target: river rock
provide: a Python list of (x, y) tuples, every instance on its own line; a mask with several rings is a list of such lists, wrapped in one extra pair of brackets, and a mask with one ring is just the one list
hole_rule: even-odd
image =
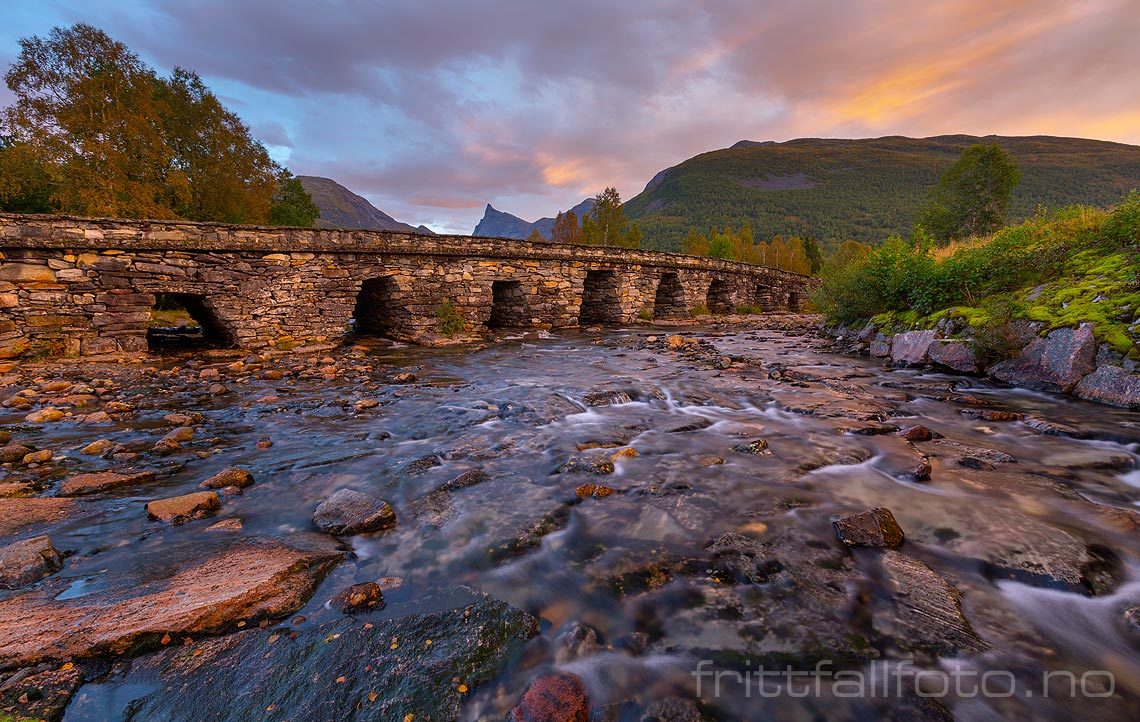
[(16, 589), (32, 583), (61, 569), (63, 558), (53, 545), (49, 537), (39, 536), (10, 544), (0, 548), (0, 589)]
[(888, 549), (881, 557), (881, 565), (886, 574), (886, 585), (894, 605), (893, 613), (882, 613), (873, 615), (875, 633), (899, 641), (907, 647), (942, 656), (956, 656), (980, 652), (989, 648), (988, 644), (979, 638), (962, 613), (959, 593), (944, 579), (923, 563)]
[[(454, 720), (460, 718), (464, 699), (480, 685), (495, 678), (523, 643), (539, 631), (535, 618), (500, 601), (467, 590), (453, 592), (449, 605), (438, 599), (424, 600), (439, 611), (401, 616), (365, 624), (351, 617), (342, 617), (314, 627), (292, 632), (278, 629), (252, 630), (196, 642), (191, 653), (184, 649), (170, 649), (134, 662), (122, 690), (134, 694), (125, 722), (198, 722), (202, 720), (252, 720), (275, 719), (306, 720)], [(157, 684), (132, 684), (145, 679), (157, 679)]]
[(321, 530), (329, 534), (348, 536), (391, 528), (397, 524), (395, 512), (389, 503), (373, 496), (348, 489), (340, 489), (318, 506), (313, 516), (313, 522)]
[(832, 522), (838, 538), (848, 546), (897, 547), (903, 542), (905, 536), (890, 510), (883, 507), (878, 507), (860, 513), (842, 517)]
[(614, 474), (615, 468), (614, 462), (605, 457), (597, 456), (584, 456), (570, 459), (558, 467), (555, 473), (575, 474), (575, 473), (599, 476)]
[(524, 693), (518, 703), (511, 711), (508, 717), (509, 722), (589, 722), (589, 698), (585, 686), (579, 678), (573, 675), (564, 673), (543, 676), (534, 680)]
[(61, 666), (43, 665), (16, 671), (0, 681), (0, 719), (12, 722), (32, 722), (61, 720), (72, 697), (84, 682), (93, 677), (106, 672), (106, 665), (94, 662)]
[(34, 497), (36, 498), (0, 498), (0, 537), (5, 537), (20, 533), (26, 533), (61, 522), (80, 513), (74, 500), (70, 499)]
[(146, 506), (146, 512), (153, 519), (169, 523), (181, 523), (211, 515), (221, 508), (220, 500), (216, 492), (210, 491), (203, 491), (149, 502)]
[(86, 445), (82, 448), (80, 454), (98, 456), (105, 453), (115, 446), (114, 442), (108, 439), (100, 439)]
[(25, 465), (46, 463), (51, 461), (55, 454), (49, 449), (43, 449), (27, 453), (21, 461)]
[(5, 430), (0, 430), (0, 446), (9, 444), (12, 438), (12, 433)]
[(31, 448), (21, 445), (13, 444), (0, 447), (0, 463), (11, 463), (21, 461), (27, 454), (32, 452)]
[(891, 356), (891, 337), (880, 332), (876, 334), (869, 344), (869, 352), (871, 356), (879, 358), (885, 358)]
[(382, 591), (378, 584), (374, 582), (365, 582), (348, 587), (335, 594), (330, 601), (330, 606), (334, 609), (343, 613), (352, 613), (381, 608), (384, 604), (384, 599)]
[(734, 446), (733, 451), (743, 454), (750, 455), (768, 455), (772, 454), (768, 447), (768, 442), (764, 439), (757, 439)]
[(248, 470), (236, 467), (229, 467), (215, 474), (200, 484), (201, 488), (216, 489), (223, 489), (227, 487), (232, 487), (243, 488), (253, 483), (254, 479), (252, 474)]
[(958, 341), (939, 340), (933, 343), (928, 350), (929, 357), (932, 362), (958, 372), (972, 374), (978, 371), (977, 359), (973, 351), (966, 343)]
[(1100, 403), (1132, 409), (1140, 409), (1140, 374), (1132, 373), (1118, 366), (1104, 365), (1082, 378), (1074, 390), (1075, 395), (1083, 399)]
[(1001, 362), (990, 368), (987, 372), (993, 377), (1010, 384), (1033, 389), (1060, 392), (1067, 392), (1073, 389), (1083, 377), (1094, 371), (1097, 352), (1097, 343), (1093, 334), (1093, 324), (1085, 323), (1076, 328), (1063, 328), (1052, 331), (1044, 338), (1036, 338), (1027, 345), (1016, 358)]
[(61, 420), (65, 417), (65, 413), (61, 410), (53, 407), (48, 407), (27, 415), (25, 419), (28, 423), (38, 424), (49, 423), (53, 423)]
[(1060, 451), (1046, 455), (1042, 460), (1043, 465), (1077, 470), (1082, 469), (1098, 469), (1123, 470), (1132, 468), (1134, 464), (1132, 456), (1127, 453), (1099, 447), (1089, 446), (1090, 447), (1068, 451)]
[(75, 475), (65, 479), (61, 484), (58, 491), (58, 496), (69, 497), (93, 494), (120, 488), (139, 485), (154, 481), (156, 477), (153, 472), (143, 472), (126, 474), (116, 472), (107, 471)]
[(936, 343), (936, 333), (930, 329), (922, 331), (913, 331), (895, 334), (891, 342), (891, 348), (890, 355), (892, 362), (898, 365), (922, 365), (931, 361), (929, 353), (931, 348)]
[[(59, 589), (42, 589), (0, 600), (0, 657), (7, 666), (27, 666), (44, 661), (123, 653), (157, 642), (163, 634), (184, 635), (218, 631), (239, 620), (254, 622), (266, 617), (279, 618), (300, 608), (333, 565), (344, 556), (327, 538), (293, 534), (288, 545), (276, 540), (248, 539), (237, 542), (219, 535), (213, 544), (206, 538), (181, 554), (192, 554), (191, 558), (172, 557), (166, 549), (115, 576), (109, 584), (86, 596), (58, 599)], [(170, 572), (155, 576), (155, 565)]]

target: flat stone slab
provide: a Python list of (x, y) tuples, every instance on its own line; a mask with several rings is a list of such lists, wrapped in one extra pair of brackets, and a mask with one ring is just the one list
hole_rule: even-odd
[(59, 523), (71, 517), (77, 510), (77, 502), (71, 499), (36, 497), (38, 498), (10, 498), (0, 499), (0, 537), (6, 537), (22, 532)]
[[(465, 698), (480, 685), (496, 677), (525, 641), (538, 633), (537, 619), (500, 601), (464, 589), (458, 604), (446, 605), (428, 599), (423, 606), (437, 610), (366, 623), (367, 617), (345, 617), (294, 633), (279, 629), (253, 630), (196, 642), (191, 649), (171, 649), (133, 662), (120, 694), (135, 693), (127, 719), (136, 722), (197, 722), (201, 720), (250, 720), (273, 719), (308, 720), (458, 720)], [(135, 679), (156, 679), (158, 683), (130, 688)]]
[(288, 546), (276, 540), (251, 539), (208, 547), (211, 551), (196, 550), (201, 555), (175, 564), (170, 574), (156, 578), (124, 578), (108, 589), (82, 597), (57, 600), (58, 590), (36, 590), (0, 601), (0, 658), (6, 667), (30, 666), (45, 661), (109, 654), (121, 654), (158, 641), (163, 634), (182, 635), (216, 632), (240, 620), (250, 622), (287, 615), (301, 607), (324, 576), (344, 555), (329, 539), (300, 535)]
[(152, 501), (146, 505), (146, 512), (151, 518), (165, 522), (180, 523), (212, 514), (221, 508), (220, 500), (216, 492), (210, 491), (203, 491), (170, 498)]
[(120, 488), (139, 485), (155, 481), (155, 474), (151, 472), (144, 472), (127, 474), (109, 471), (75, 475), (65, 479), (60, 485), (57, 495), (65, 497), (95, 494)]

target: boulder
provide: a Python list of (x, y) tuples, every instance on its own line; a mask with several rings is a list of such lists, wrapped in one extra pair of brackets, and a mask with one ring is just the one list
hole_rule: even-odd
[(897, 547), (903, 542), (905, 536), (890, 510), (882, 507), (878, 507), (866, 511), (836, 519), (832, 523), (838, 538), (848, 546)]
[(335, 594), (330, 601), (330, 606), (334, 609), (343, 613), (351, 613), (381, 608), (384, 604), (384, 599), (382, 591), (378, 584), (374, 582), (366, 582), (348, 587)]
[(958, 372), (965, 373), (978, 373), (977, 359), (973, 351), (966, 343), (958, 341), (938, 340), (929, 347), (928, 354), (932, 362)]
[(576, 676), (563, 673), (542, 676), (534, 680), (524, 693), (518, 703), (511, 711), (508, 717), (509, 722), (589, 722), (589, 700), (587, 691), (581, 680)]
[(1093, 334), (1093, 324), (1085, 323), (1076, 328), (1063, 328), (1052, 331), (1044, 338), (1036, 338), (1028, 344), (1016, 358), (1001, 362), (991, 367), (988, 372), (992, 377), (1013, 385), (1033, 389), (1067, 393), (1074, 388), (1083, 377), (1094, 371), (1097, 352), (1097, 343)]
[(881, 563), (886, 576), (886, 585), (894, 605), (893, 614), (881, 613), (873, 615), (876, 634), (896, 640), (911, 641), (916, 649), (943, 656), (956, 656), (984, 651), (990, 646), (979, 638), (962, 613), (959, 594), (947, 581), (921, 562), (889, 549), (882, 554)]
[(48, 536), (38, 536), (5, 546), (0, 549), (0, 589), (16, 589), (32, 583), (61, 569), (63, 558), (53, 545)]
[(57, 496), (67, 497), (78, 496), (98, 493), (124, 487), (134, 486), (155, 481), (155, 474), (151, 472), (144, 472), (129, 474), (107, 471), (75, 475), (65, 479), (61, 484)]
[[(219, 535), (213, 543), (206, 539), (183, 552), (194, 556), (173, 559), (166, 549), (159, 558), (140, 559), (138, 565), (86, 596), (59, 598), (59, 589), (43, 589), (0, 600), (0, 657), (8, 667), (26, 666), (48, 661), (130, 652), (148, 644), (156, 644), (162, 635), (194, 635), (218, 631), (240, 620), (250, 622), (287, 615), (300, 608), (343, 553), (326, 538), (295, 534), (288, 545), (276, 540), (248, 539), (237, 542)], [(154, 566), (171, 570), (168, 574), (154, 575)]]
[(313, 516), (313, 522), (321, 530), (330, 534), (348, 536), (391, 528), (397, 524), (395, 512), (389, 503), (370, 495), (347, 489), (340, 489), (318, 506)]
[(220, 489), (228, 487), (234, 487), (243, 488), (253, 483), (254, 479), (252, 474), (247, 470), (236, 467), (229, 467), (215, 474), (200, 484), (201, 488), (216, 489)]
[(179, 523), (211, 515), (221, 508), (220, 500), (216, 492), (210, 491), (203, 491), (149, 502), (146, 506), (146, 512), (153, 519), (170, 523)]
[(1114, 406), (1133, 409), (1140, 409), (1140, 374), (1132, 373), (1118, 366), (1105, 365), (1084, 376), (1074, 389), (1074, 394), (1083, 399)]
[(930, 329), (922, 331), (912, 331), (897, 334), (892, 338), (890, 356), (893, 363), (901, 365), (922, 365), (930, 362), (929, 352), (936, 340), (936, 333)]
[(498, 600), (460, 588), (425, 605), (437, 611), (409, 614), (365, 624), (351, 617), (341, 617), (317, 626), (292, 631), (279, 629), (251, 630), (196, 642), (191, 651), (173, 648), (133, 662), (125, 679), (118, 680), (121, 694), (133, 696), (125, 722), (197, 722), (201, 720), (417, 720), (455, 720), (461, 717), (464, 701), (478, 686), (495, 679), (524, 642), (539, 632), (535, 618)]
[(11, 463), (21, 461), (27, 454), (32, 452), (31, 448), (22, 445), (14, 444), (10, 444), (0, 448), (0, 463)]
[(872, 357), (885, 358), (891, 356), (891, 338), (879, 332), (870, 342), (869, 347), (869, 352)]

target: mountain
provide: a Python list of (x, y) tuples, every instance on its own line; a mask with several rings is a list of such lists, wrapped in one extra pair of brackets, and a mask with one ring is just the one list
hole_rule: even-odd
[[(545, 217), (533, 222), (528, 222), (512, 214), (497, 210), (492, 205), (488, 204), (483, 217), (473, 231), (473, 235), (478, 236), (524, 239), (528, 238), (533, 230), (537, 229), (544, 239), (550, 240), (556, 219), (552, 217)], [(590, 212), (594, 205), (594, 198), (589, 198), (570, 209), (580, 219), (584, 213)]]
[(310, 176), (296, 176), (320, 210), (320, 217), (315, 226), (319, 228), (333, 228), (363, 230), (386, 230), (422, 233), (433, 233), (424, 226), (414, 227), (408, 224), (400, 222), (373, 206), (370, 202), (329, 178)]
[(756, 239), (768, 239), (778, 234), (808, 236), (834, 241), (850, 238), (866, 242), (880, 241), (892, 234), (910, 234), (929, 190), (968, 145), (981, 142), (1000, 144), (1013, 156), (1023, 174), (1012, 200), (1011, 221), (1030, 217), (1041, 207), (1055, 208), (1078, 203), (1104, 207), (1118, 202), (1127, 191), (1140, 187), (1140, 146), (1084, 139), (1041, 136), (1015, 137), (951, 135), (926, 138), (890, 137), (852, 140), (807, 138), (783, 142), (741, 141), (729, 148), (701, 154), (656, 174), (641, 193), (625, 203), (626, 214), (642, 226), (646, 247), (676, 251), (691, 226), (706, 231), (713, 226), (751, 224)]

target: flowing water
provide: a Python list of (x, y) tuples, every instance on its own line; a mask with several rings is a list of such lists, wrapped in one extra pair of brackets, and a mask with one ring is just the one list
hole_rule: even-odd
[[(212, 397), (186, 375), (141, 374), (131, 392), (140, 412), (132, 422), (102, 429), (60, 423), (35, 428), (37, 444), (72, 451), (100, 435), (124, 444), (157, 438), (164, 412), (193, 410), (209, 418), (196, 447), (212, 453), (169, 457), (159, 485), (114, 493), (102, 516), (69, 522), (51, 533), (57, 547), (76, 551), (58, 576), (70, 597), (93, 594), (126, 574), (160, 579), (182, 549), (207, 554), (214, 543), (201, 529), (217, 519), (159, 528), (139, 512), (140, 501), (194, 491), (199, 480), (229, 465), (251, 469), (257, 481), (240, 496), (226, 497), (219, 518), (241, 517), (244, 535), (287, 538), (310, 528), (313, 507), (344, 486), (389, 500), (400, 521), (393, 531), (350, 538), (354, 554), (334, 570), (300, 614), (310, 626), (337, 615), (324, 605), (334, 592), (352, 583), (393, 577), (377, 620), (422, 610), (421, 601), (438, 591), (467, 585), (541, 617), (544, 631), (491, 683), (474, 690), (465, 707), (466, 719), (500, 719), (534, 675), (554, 669), (581, 677), (598, 718), (639, 720), (655, 699), (697, 697), (706, 715), (721, 719), (936, 719), (948, 709), (960, 719), (1140, 719), (1140, 583), (1132, 582), (1139, 545), (1140, 481), (1135, 470), (1140, 415), (1049, 395), (1000, 388), (962, 377), (884, 368), (878, 361), (833, 355), (816, 339), (776, 328), (743, 331), (711, 329), (685, 331), (706, 345), (678, 351), (667, 348), (660, 330), (506, 336), (479, 349), (423, 349), (378, 342), (335, 353), (338, 375), (226, 381), (230, 392)], [(932, 706), (910, 689), (898, 698), (853, 699), (830, 687), (803, 697), (776, 678), (770, 697), (728, 680), (720, 690), (693, 674), (698, 660), (711, 654), (717, 668), (742, 669), (775, 659), (808, 659), (808, 670), (829, 650), (796, 649), (808, 631), (868, 628), (855, 601), (828, 606), (824, 592), (848, 599), (891, 598), (890, 582), (880, 578), (874, 549), (845, 550), (835, 538), (831, 518), (879, 506), (891, 509), (907, 537), (901, 552), (931, 569), (961, 593), (961, 610), (982, 646), (938, 654), (913, 653), (903, 633), (866, 634), (874, 659), (845, 664), (870, 679), (900, 677), (903, 665), (961, 676), (990, 671), (991, 694), (949, 693)], [(146, 678), (122, 674), (84, 686), (64, 717), (68, 721), (119, 719), (131, 699), (154, 688)], [(762, 541), (779, 561), (767, 575), (735, 574), (709, 546), (729, 532)], [(1087, 690), (1042, 695), (1040, 673), (1070, 669)], [(1065, 433), (1045, 433), (1024, 420), (986, 420), (968, 412), (996, 408), (1046, 420)], [(562, 467), (570, 460), (602, 461), (622, 450), (611, 474), (593, 475)], [(945, 438), (911, 445), (886, 427), (927, 426)], [(477, 483), (438, 492), (444, 483), (473, 468), (487, 475)], [(606, 485), (613, 495), (579, 499), (575, 489), (586, 483)], [(816, 593), (810, 571), (794, 577), (797, 563), (827, 575)], [(759, 438), (768, 444), (759, 454), (733, 450)], [(912, 472), (924, 454), (930, 461), (929, 481)], [(232, 363), (228, 358), (193, 362), (193, 370)], [(376, 399), (376, 408), (354, 409), (359, 399)], [(5, 412), (0, 422), (17, 424), (23, 415)], [(412, 382), (392, 382), (401, 371), (415, 374)], [(69, 452), (86, 470), (100, 465)], [(186, 369), (185, 356), (164, 363)]]

